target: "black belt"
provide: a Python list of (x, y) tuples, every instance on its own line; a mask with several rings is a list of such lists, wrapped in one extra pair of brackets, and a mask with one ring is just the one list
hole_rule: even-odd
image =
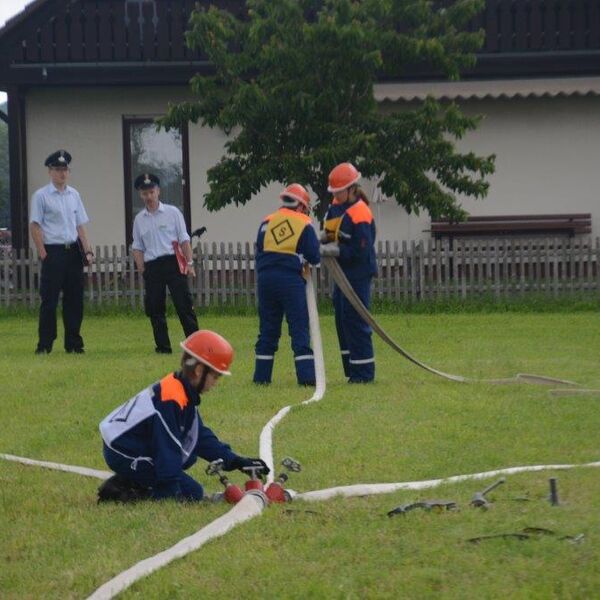
[(169, 254), (165, 255), (162, 255), (145, 263), (146, 266), (157, 263), (166, 261), (167, 260), (171, 260), (176, 258), (174, 254)]
[(71, 243), (55, 244), (46, 244), (44, 245), (46, 249), (54, 249), (73, 250), (78, 249), (78, 245), (76, 241)]

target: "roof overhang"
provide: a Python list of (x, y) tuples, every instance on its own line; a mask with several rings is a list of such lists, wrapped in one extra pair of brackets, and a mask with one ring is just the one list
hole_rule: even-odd
[(536, 79), (510, 79), (451, 81), (441, 81), (398, 83), (386, 83), (376, 84), (374, 88), (375, 99), (379, 102), (402, 102), (421, 101), (428, 97), (432, 97), (437, 100), (456, 100), (516, 98), (528, 98), (584, 96), (595, 96), (600, 95), (600, 76), (583, 77), (544, 78)]

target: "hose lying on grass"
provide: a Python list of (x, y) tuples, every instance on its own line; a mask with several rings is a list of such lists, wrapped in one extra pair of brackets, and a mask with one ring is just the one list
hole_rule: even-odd
[(241, 500), (229, 511), (192, 535), (185, 538), (166, 550), (137, 563), (105, 583), (89, 596), (88, 600), (109, 600), (132, 585), (137, 581), (161, 568), (176, 559), (196, 550), (212, 539), (222, 536), (234, 527), (260, 514), (266, 506), (267, 500), (263, 493), (255, 493), (251, 491), (245, 494)]
[(491, 471), (453, 476), (445, 478), (428, 480), (395, 483), (363, 484), (358, 484), (347, 486), (342, 486), (300, 493), (288, 489), (288, 493), (295, 499), (310, 501), (319, 501), (328, 500), (335, 497), (351, 497), (390, 493), (402, 490), (417, 490), (434, 488), (444, 484), (455, 483), (470, 480), (479, 480), (504, 475), (515, 474), (525, 472), (534, 472), (548, 470), (564, 470), (578, 468), (600, 467), (600, 461), (581, 464), (568, 464), (521, 466), (505, 468)]
[[(324, 363), (324, 359), (317, 306), (312, 276), (308, 276), (306, 286), (306, 295), (309, 318), (310, 335), (314, 358), (316, 382), (315, 393), (309, 398), (299, 404), (304, 405), (319, 401), (323, 398), (326, 388), (326, 381)], [(289, 405), (279, 410), (275, 416), (266, 424), (261, 432), (259, 440), (259, 456), (271, 468), (267, 479), (269, 483), (273, 481), (275, 474), (272, 444), (272, 437), (274, 428), (291, 410), (293, 406)]]
[(49, 469), (75, 473), (86, 476), (105, 480), (114, 475), (114, 473), (107, 471), (93, 469), (85, 467), (76, 466), (46, 461), (35, 460), (8, 454), (0, 454), (0, 458), (9, 461), (16, 462), (27, 465), (36, 466)]
[[(260, 514), (266, 505), (264, 495), (248, 493), (228, 512), (195, 533), (162, 552), (139, 562), (101, 586), (88, 598), (96, 600), (112, 598), (140, 579), (159, 569), (163, 566), (199, 548), (211, 539), (221, 536), (235, 526)], [(300, 493), (289, 491), (295, 498), (310, 501), (326, 500), (338, 496), (345, 497), (387, 493), (408, 489), (414, 490), (432, 488), (447, 483), (486, 478), (504, 474), (546, 470), (561, 470), (582, 467), (600, 467), (600, 462), (581, 464), (523, 466), (432, 480), (395, 483), (350, 485)], [(539, 376), (521, 374), (511, 379), (487, 380), (476, 380), (444, 373), (428, 366), (414, 358), (393, 341), (375, 321), (352, 290), (335, 259), (323, 258), (330, 269), (337, 284), (358, 312), (389, 345), (416, 365), (439, 376), (459, 382), (514, 383), (522, 381), (534, 383), (576, 385), (571, 382)], [(325, 375), (323, 353), (313, 283), (309, 277), (306, 288), (311, 337), (315, 359), (316, 388), (313, 396), (299, 405), (307, 404), (321, 400), (325, 392)], [(0, 453), (0, 458), (29, 465), (69, 472), (106, 480), (112, 473), (88, 468), (35, 460)], [(272, 447), (272, 435), (274, 428), (293, 407), (285, 406), (264, 427), (260, 436), (260, 456), (271, 468), (270, 481), (274, 480), (274, 465)]]
[[(135, 582), (174, 560), (180, 558), (204, 545), (209, 540), (223, 535), (233, 527), (260, 514), (266, 505), (261, 494), (247, 494), (231, 510), (192, 535), (182, 540), (167, 550), (139, 562), (101, 586), (88, 598), (96, 600), (112, 598)], [(401, 490), (417, 490), (434, 488), (444, 484), (455, 483), (468, 480), (479, 480), (502, 475), (549, 470), (565, 470), (579, 468), (600, 467), (600, 461), (591, 463), (524, 466), (512, 467), (484, 472), (453, 476), (445, 478), (419, 481), (375, 484), (360, 484), (330, 488), (300, 493), (287, 489), (294, 499), (309, 501), (323, 501), (338, 497), (348, 497), (390, 493)], [(43, 461), (38, 461), (0, 453), (0, 458), (23, 463), (32, 466), (38, 466), (104, 479), (111, 473), (87, 468)]]
[(528, 374), (518, 374), (512, 378), (492, 379), (475, 379), (457, 375), (449, 374), (431, 367), (415, 358), (394, 341), (376, 321), (353, 290), (337, 261), (334, 257), (326, 256), (321, 259), (331, 274), (334, 280), (344, 295), (367, 324), (378, 334), (380, 338), (397, 352), (416, 365), (437, 376), (457, 382), (468, 383), (506, 384), (521, 383), (528, 383), (546, 385), (555, 385), (576, 386), (580, 384), (564, 380), (543, 376)]

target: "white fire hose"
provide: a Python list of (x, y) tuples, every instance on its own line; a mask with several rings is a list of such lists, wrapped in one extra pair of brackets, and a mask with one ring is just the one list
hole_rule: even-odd
[[(259, 515), (266, 506), (264, 494), (254, 491), (247, 494), (229, 511), (194, 534), (182, 540), (170, 548), (135, 564), (101, 586), (87, 600), (109, 600), (139, 580), (173, 561), (199, 548), (212, 539), (223, 535), (237, 525)], [(330, 488), (300, 493), (287, 489), (288, 493), (295, 499), (309, 501), (324, 501), (337, 497), (350, 497), (389, 493), (404, 490), (418, 490), (434, 488), (444, 484), (449, 484), (469, 480), (479, 480), (501, 475), (548, 470), (564, 470), (580, 468), (600, 467), (600, 461), (581, 464), (564, 464), (525, 466), (512, 467), (485, 472), (453, 476), (439, 479), (394, 483), (360, 484)], [(1, 458), (25, 464), (74, 473), (105, 480), (110, 473), (89, 468), (28, 459), (0, 453)]]
[(577, 383), (549, 377), (529, 374), (518, 374), (512, 378), (494, 379), (475, 379), (457, 375), (449, 374), (431, 367), (415, 358), (394, 341), (376, 321), (364, 305), (351, 286), (338, 263), (337, 259), (331, 256), (323, 256), (322, 261), (326, 266), (339, 288), (361, 317), (379, 336), (385, 342), (397, 352), (416, 365), (427, 371), (443, 378), (462, 383), (477, 383), (500, 384), (525, 383), (548, 385), (554, 385), (577, 386)]
[[(182, 540), (167, 550), (139, 562), (101, 586), (90, 596), (89, 600), (109, 599), (126, 589), (135, 582), (171, 562), (199, 548), (210, 540), (223, 535), (235, 526), (260, 514), (267, 504), (266, 497), (260, 492), (249, 492), (229, 511), (194, 534)], [(392, 483), (350, 485), (299, 493), (287, 490), (294, 498), (310, 501), (321, 501), (340, 496), (346, 497), (388, 493), (400, 490), (416, 490), (432, 488), (440, 485), (468, 480), (484, 479), (502, 474), (511, 474), (530, 471), (561, 470), (583, 467), (600, 467), (600, 461), (583, 464), (571, 464), (522, 466), (432, 480)], [(522, 381), (533, 383), (576, 385), (571, 382), (540, 376), (520, 374), (510, 379), (486, 380), (476, 380), (444, 373), (428, 366), (414, 358), (393, 341), (376, 322), (353, 291), (335, 259), (324, 256), (324, 261), (337, 284), (360, 315), (392, 348), (423, 369), (445, 378), (460, 382), (512, 383)], [(313, 281), (309, 276), (306, 287), (311, 339), (315, 361), (316, 389), (311, 398), (299, 404), (303, 405), (322, 400), (326, 385), (323, 353)], [(45, 461), (39, 461), (7, 454), (0, 454), (0, 458), (28, 465), (69, 472), (104, 480), (111, 476), (111, 472)], [(272, 435), (274, 428), (293, 407), (289, 405), (283, 408), (266, 424), (260, 435), (260, 456), (271, 468), (270, 481), (274, 478), (274, 465), (272, 447)]]
[[(316, 299), (312, 275), (307, 278), (306, 287), (306, 295), (309, 319), (310, 336), (314, 357), (316, 384), (315, 391), (311, 398), (300, 403), (300, 406), (320, 401), (325, 393), (326, 383), (322, 343)], [(267, 478), (268, 483), (272, 482), (275, 476), (272, 443), (273, 431), (275, 427), (291, 410), (293, 406), (289, 405), (283, 408), (266, 424), (261, 432), (259, 440), (259, 456), (268, 465), (270, 472)]]
[(469, 480), (480, 480), (503, 475), (550, 470), (566, 470), (576, 468), (600, 467), (600, 461), (581, 464), (563, 464), (523, 466), (511, 467), (484, 472), (460, 475), (437, 479), (395, 483), (361, 484), (342, 486), (300, 493), (288, 489), (288, 493), (295, 499), (310, 501), (323, 501), (338, 497), (358, 497), (379, 494), (391, 493), (402, 490), (418, 490), (434, 488), (444, 484), (456, 483)]
[(37, 466), (48, 469), (74, 473), (103, 480), (105, 480), (115, 474), (112, 472), (64, 464), (46, 461), (35, 460), (8, 454), (0, 454), (0, 458), (9, 461), (32, 466)]
[(87, 600), (109, 600), (129, 587), (138, 580), (156, 571), (176, 559), (196, 550), (212, 539), (222, 536), (234, 527), (258, 515), (263, 511), (267, 504), (266, 498), (262, 492), (250, 491), (229, 511), (192, 535), (185, 538), (166, 550), (139, 562), (116, 576), (101, 586)]

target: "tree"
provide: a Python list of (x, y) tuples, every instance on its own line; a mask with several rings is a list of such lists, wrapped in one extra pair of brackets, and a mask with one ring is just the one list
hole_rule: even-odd
[(391, 113), (382, 111), (373, 96), (375, 82), (400, 78), (412, 69), (427, 67), (456, 80), (461, 69), (474, 64), (474, 52), (483, 44), (483, 32), (463, 31), (469, 20), (483, 8), (483, 0), (444, 1), (445, 8), (426, 0), (247, 0), (244, 19), (214, 7), (193, 11), (187, 36), (188, 46), (201, 49), (215, 67), (212, 75), (197, 75), (190, 81), (195, 100), (172, 106), (158, 125), (168, 128), (190, 121), (224, 129), (230, 136), (224, 157), (208, 171), (209, 191), (204, 198), (208, 210), (217, 210), (230, 203), (244, 204), (267, 183), (296, 181), (309, 185), (322, 201), (326, 198), (327, 173), (339, 162), (352, 161), (366, 177), (377, 177), (383, 194), (394, 198), (410, 212), (425, 209), (434, 217), (462, 218), (465, 214), (458, 204), (457, 193), (482, 199), (489, 189), (484, 177), (494, 171), (494, 156), (483, 157), (457, 151), (455, 141), (477, 126), (479, 119), (465, 116), (455, 104), (443, 105), (430, 98), (420, 106)]

